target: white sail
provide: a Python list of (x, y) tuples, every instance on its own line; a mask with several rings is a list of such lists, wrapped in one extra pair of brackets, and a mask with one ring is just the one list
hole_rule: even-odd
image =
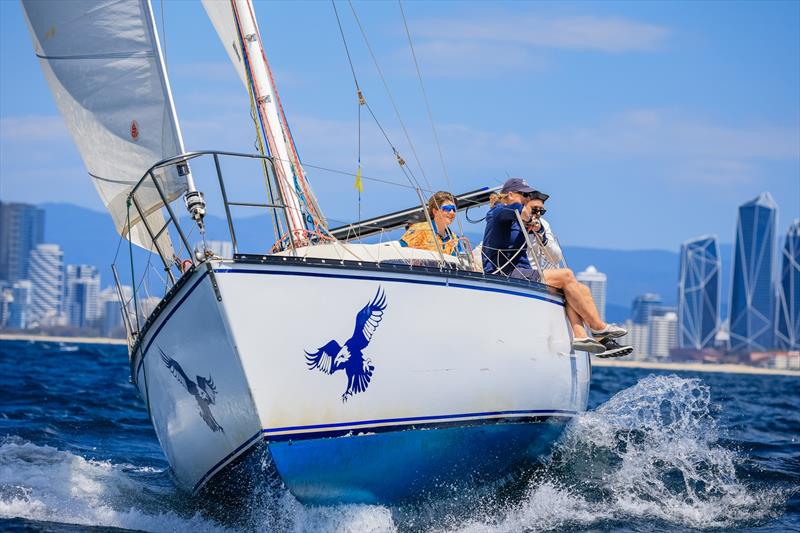
[[(127, 205), (127, 198), (132, 188), (149, 168), (158, 161), (183, 152), (183, 144), (162, 59), (150, 3), (146, 0), (71, 0), (23, 0), (22, 4), (37, 55), (53, 96), (72, 136), (95, 187), (110, 213), (119, 232), (126, 236), (130, 215), (131, 241), (150, 250), (152, 242), (134, 207)], [(137, 192), (136, 199), (154, 233), (165, 225), (161, 210), (163, 202), (149, 179)], [(160, 184), (170, 202), (187, 190), (187, 178), (173, 169), (156, 173)], [(169, 237), (166, 231), (158, 242), (167, 258), (173, 254)]]
[(304, 230), (327, 232), (326, 222), (307, 180), (292, 140), (263, 48), (251, 0), (203, 0), (203, 4), (230, 58), (247, 90), (252, 91), (270, 154), (274, 157), (278, 183), (283, 200), (287, 207), (286, 217), (292, 236), (298, 241), (305, 241)]

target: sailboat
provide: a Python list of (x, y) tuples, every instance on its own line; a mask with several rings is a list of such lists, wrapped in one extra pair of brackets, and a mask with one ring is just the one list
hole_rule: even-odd
[[(140, 247), (163, 266), (166, 289), (152, 310), (142, 304), (141, 285), (136, 285), (131, 301), (119, 290), (128, 334), (131, 377), (145, 404), (156, 434), (179, 485), (195, 493), (260, 483), (264, 475), (276, 476), (299, 501), (310, 504), (403, 502), (439, 488), (476, 480), (492, 480), (544, 454), (570, 420), (586, 408), (591, 368), (587, 354), (572, 352), (562, 293), (544, 285), (485, 274), (475, 269), (468, 254), (450, 255), (402, 247), (397, 241), (364, 242), (364, 236), (396, 227), (413, 215), (427, 217), (423, 206), (331, 229), (310, 186), (281, 105), (250, 0), (202, 1), (247, 91), (256, 121), (260, 153), (186, 152), (149, 0), (88, 1), (22, 0), (35, 50), (51, 91), (96, 188), (135, 261)], [(234, 253), (224, 256), (189, 242), (191, 233), (203, 235), (208, 189), (198, 189), (196, 176), (203, 160), (208, 163), (207, 187), (216, 187), (217, 212), (224, 211)], [(240, 249), (232, 208), (250, 207), (268, 212), (275, 239), (263, 249)], [(252, 180), (264, 180), (263, 195), (245, 200), (229, 197), (223, 168), (229, 159), (257, 164)], [(486, 203), (488, 188), (461, 196), (459, 206)]]

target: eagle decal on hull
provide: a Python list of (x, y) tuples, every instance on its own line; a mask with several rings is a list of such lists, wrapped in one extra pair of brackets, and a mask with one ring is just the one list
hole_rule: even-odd
[(215, 404), (216, 394), (216, 387), (210, 375), (208, 379), (199, 375), (196, 376), (196, 383), (191, 380), (184, 371), (178, 362), (173, 359), (169, 356), (159, 347), (161, 358), (165, 365), (176, 379), (194, 398), (197, 403), (200, 416), (213, 432), (224, 432), (224, 429), (216, 421), (211, 411), (209, 406)]
[(363, 351), (368, 345), (383, 316), (383, 312), (387, 308), (385, 295), (380, 286), (373, 299), (357, 313), (353, 335), (341, 347), (336, 340), (332, 340), (313, 353), (306, 352), (306, 363), (309, 370), (318, 369), (322, 372), (330, 375), (340, 370), (344, 370), (347, 377), (347, 388), (341, 397), (343, 402), (347, 402), (350, 397), (367, 389), (375, 368), (370, 359), (364, 357)]

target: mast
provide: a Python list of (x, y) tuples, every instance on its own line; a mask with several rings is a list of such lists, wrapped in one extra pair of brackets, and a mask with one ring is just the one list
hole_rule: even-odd
[(267, 145), (265, 154), (273, 157), (277, 183), (281, 198), (285, 206), (285, 216), (289, 231), (289, 237), (293, 246), (304, 244), (309, 241), (309, 233), (327, 235), (327, 228), (306, 179), (280, 103), (275, 84), (266, 57), (251, 0), (231, 0), (231, 9), (239, 38), (249, 84), (257, 110), (260, 128)]

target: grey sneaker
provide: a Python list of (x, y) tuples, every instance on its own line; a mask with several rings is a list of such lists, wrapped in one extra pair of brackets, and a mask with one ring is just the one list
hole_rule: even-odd
[(612, 323), (607, 323), (606, 327), (600, 330), (592, 330), (591, 332), (593, 337), (598, 338), (617, 338), (625, 336), (628, 332), (626, 329)]
[(606, 351), (606, 347), (602, 344), (596, 340), (591, 338), (586, 337), (584, 338), (577, 338), (573, 339), (572, 346), (573, 350), (578, 351), (591, 353), (595, 354), (600, 353)]

